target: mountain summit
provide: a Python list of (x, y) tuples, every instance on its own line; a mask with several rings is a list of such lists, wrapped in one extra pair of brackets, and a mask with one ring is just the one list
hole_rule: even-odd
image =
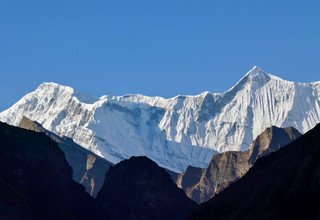
[(59, 135), (72, 138), (75, 142), (114, 163), (132, 156), (147, 156), (161, 166), (177, 172), (182, 172), (190, 165), (196, 167), (207, 167), (214, 153), (235, 150), (247, 150), (254, 139), (269, 126), (287, 127), (291, 126), (304, 133), (320, 122), (320, 83), (298, 83), (287, 81), (267, 73), (258, 67), (253, 67), (235, 86), (223, 93), (213, 93), (207, 92), (194, 96), (178, 96), (168, 99), (160, 97), (151, 97), (140, 95), (104, 96), (99, 99), (76, 91), (72, 88), (54, 83), (43, 83), (34, 91), (25, 96), (10, 108), (0, 114), (0, 120), (13, 125), (18, 125), (22, 117), (25, 116), (40, 123), (44, 128)]

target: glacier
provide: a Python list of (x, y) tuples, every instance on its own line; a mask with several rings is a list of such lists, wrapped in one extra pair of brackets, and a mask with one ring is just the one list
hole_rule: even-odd
[(181, 95), (168, 99), (160, 97), (151, 97), (138, 94), (130, 94), (122, 96), (103, 96), (99, 98), (77, 91), (70, 87), (52, 83), (43, 83), (34, 91), (26, 95), (11, 107), (0, 113), (0, 121), (13, 125), (18, 125), (23, 116), (40, 123), (46, 129), (59, 135), (71, 138), (77, 143), (113, 163), (117, 163), (122, 160), (134, 156), (147, 156), (161, 166), (176, 172), (183, 172), (189, 165), (203, 168), (207, 167), (213, 155), (217, 152), (247, 150), (254, 139), (269, 126), (287, 127), (293, 126), (303, 134), (320, 122), (320, 82), (306, 83), (291, 82), (265, 72), (260, 67), (254, 67), (230, 89), (223, 93), (215, 93), (207, 92), (194, 96), (185, 96)]

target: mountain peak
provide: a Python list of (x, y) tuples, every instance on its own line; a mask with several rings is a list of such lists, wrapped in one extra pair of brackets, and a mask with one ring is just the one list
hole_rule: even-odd
[(290, 81), (283, 79), (275, 75), (269, 73), (264, 70), (260, 67), (259, 66), (255, 66), (249, 71), (248, 71), (242, 79), (247, 78), (248, 78), (255, 81), (260, 79), (269, 80), (271, 79), (283, 81), (290, 82)]
[(250, 71), (260, 71), (264, 72), (263, 69), (258, 66), (254, 66)]
[(89, 104), (92, 104), (99, 99), (93, 96), (86, 93), (80, 92), (76, 90), (69, 86), (62, 85), (54, 82), (43, 82), (45, 83), (41, 83), (35, 91), (41, 95), (41, 94), (45, 95), (49, 93), (50, 94), (54, 94), (58, 96), (60, 96), (62, 95), (67, 98), (71, 97), (75, 97), (81, 102)]
[(263, 69), (257, 66), (254, 66), (250, 71), (246, 73), (245, 77), (250, 77), (251, 79), (260, 78), (270, 78), (269, 74), (264, 71)]
[(270, 153), (278, 150), (283, 146), (284, 146), (289, 143), (301, 136), (301, 134), (299, 131), (292, 127), (281, 128), (276, 126), (271, 126), (267, 128), (253, 141), (253, 142), (250, 147), (249, 151), (251, 152), (251, 159), (250, 159), (252, 164), (256, 161), (258, 157), (261, 157)]
[(33, 121), (28, 118), (24, 116), (23, 116), (18, 126), (18, 127), (37, 132), (45, 132), (45, 130), (42, 126), (42, 125), (35, 121)]
[(66, 86), (53, 82), (44, 82), (42, 83), (38, 86), (37, 90), (58, 90), (63, 89), (69, 92), (73, 93), (74, 91), (74, 89), (68, 86)]
[(251, 70), (246, 73), (236, 84), (224, 93), (225, 94), (234, 94), (239, 91), (243, 89), (244, 87), (249, 86), (255, 85), (255, 86), (251, 88), (258, 88), (267, 83), (272, 77), (273, 76), (269, 74), (264, 71), (264, 70), (257, 66), (254, 66)]
[(195, 203), (186, 196), (182, 189), (179, 189), (175, 183), (172, 180), (167, 172), (150, 159), (146, 157), (131, 157), (130, 159), (122, 161), (107, 171), (104, 184), (98, 194), (96, 199), (98, 216), (99, 219), (175, 219), (185, 219), (188, 214), (196, 205)]

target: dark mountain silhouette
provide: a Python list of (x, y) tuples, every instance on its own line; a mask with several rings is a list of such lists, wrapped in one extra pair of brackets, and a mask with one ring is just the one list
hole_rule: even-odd
[(277, 151), (267, 156), (258, 159), (254, 166), (250, 169), (246, 175), (236, 182), (232, 184), (218, 195), (198, 207), (193, 213), (190, 219), (320, 219), (320, 123), (317, 126), (296, 140)]
[[(254, 164), (246, 174), (207, 202), (198, 206), (184, 194), (183, 190), (178, 188), (166, 171), (151, 160), (145, 157), (133, 157), (118, 164), (108, 170), (102, 187), (95, 200), (86, 193), (84, 187), (72, 179), (72, 170), (68, 163), (61, 146), (54, 142), (62, 143), (57, 140), (67, 140), (62, 137), (51, 135), (36, 123), (25, 120), (21, 126), (29, 127), (32, 131), (0, 123), (0, 219), (135, 219), (221, 219), (320, 219), (320, 125), (284, 147), (285, 143), (294, 139), (300, 135), (294, 128), (281, 129), (274, 127), (269, 128), (256, 139), (249, 150), (245, 152), (227, 152), (216, 156), (211, 163), (205, 174), (194, 172), (179, 179), (182, 185), (200, 185), (195, 181), (205, 177), (210, 181), (220, 181), (231, 176), (235, 176), (236, 172), (247, 169), (247, 164)], [(69, 157), (76, 148), (68, 147), (67, 142), (62, 142), (66, 148)], [(86, 169), (93, 164), (85, 159)], [(221, 179), (215, 178), (209, 175), (220, 174)], [(209, 170), (215, 167), (216, 171)]]
[(168, 173), (154, 162), (146, 157), (132, 157), (121, 162), (110, 168), (106, 175), (105, 182), (96, 199), (96, 203), (98, 208), (98, 219), (124, 219), (128, 220), (133, 219), (141, 220), (184, 219), (196, 205), (193, 201), (186, 196), (182, 189), (179, 189), (170, 177)]
[[(167, 173), (155, 163), (146, 157), (134, 157), (128, 160), (121, 162), (110, 169), (107, 173), (104, 185), (95, 202), (80, 184), (72, 180), (72, 170), (67, 161), (63, 152), (56, 143), (52, 140), (54, 136), (48, 137), (44, 130), (35, 123), (30, 123), (26, 120), (29, 124), (30, 129), (38, 131), (36, 132), (0, 123), (0, 170), (1, 174), (0, 181), (0, 219), (129, 219), (184, 219), (195, 208), (196, 204), (186, 196), (182, 189), (178, 188)], [(72, 152), (73, 148), (68, 148), (68, 153)]]
[(26, 130), (21, 128), (10, 126), (0, 122), (0, 219), (94, 219), (95, 217), (93, 198), (86, 193), (84, 187), (77, 183), (72, 178), (72, 170), (66, 160), (63, 152), (57, 145), (57, 144), (44, 134)]
[(58, 144), (58, 145), (65, 154), (66, 159), (73, 170), (73, 179), (84, 186), (87, 192), (94, 197), (96, 196), (102, 186), (106, 172), (112, 164), (104, 159), (98, 156), (90, 151), (75, 143), (72, 139), (65, 137), (61, 137), (43, 128), (42, 125), (27, 118), (23, 117), (19, 124), (19, 127), (38, 132), (42, 132), (44, 133)]

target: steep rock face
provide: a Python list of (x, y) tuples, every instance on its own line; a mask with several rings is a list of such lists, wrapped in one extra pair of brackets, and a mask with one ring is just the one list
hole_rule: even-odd
[(278, 150), (282, 147), (290, 143), (302, 135), (299, 131), (292, 127), (282, 128), (280, 128), (273, 126), (269, 128), (268, 128), (257, 137), (252, 144), (249, 150), (251, 164), (254, 164), (258, 158), (269, 154)]
[(260, 158), (244, 177), (232, 184), (219, 194), (207, 202), (199, 206), (194, 212), (191, 219), (320, 219), (320, 125), (317, 125), (314, 129), (277, 151), (267, 156)]
[(94, 204), (93, 200), (85, 191), (81, 185), (72, 180), (72, 171), (65, 158), (63, 153), (59, 148), (56, 143), (46, 136), (46, 135), (0, 123), (0, 219), (87, 219), (94, 218)]
[(201, 168), (189, 167), (185, 173), (175, 175), (175, 181), (179, 187), (183, 188), (188, 196), (198, 203), (204, 202), (208, 200), (244, 175), (249, 170), (259, 157), (267, 155), (277, 150), (296, 139), (301, 135), (297, 130), (291, 127), (287, 128), (279, 128), (275, 126), (268, 128), (258, 136), (252, 144), (249, 150), (241, 152), (242, 151), (234, 151), (226, 152), (214, 155), (210, 163), (208, 168), (202, 169)]
[(18, 127), (26, 129), (44, 133), (54, 141), (57, 143), (60, 148), (64, 153), (68, 163), (72, 167), (73, 173), (73, 178), (76, 182), (80, 183), (85, 187), (87, 192), (95, 198), (103, 184), (104, 178), (106, 172), (112, 164), (111, 163), (96, 155), (88, 150), (73, 142), (73, 140), (69, 138), (65, 137), (61, 137), (53, 133), (48, 131), (42, 127), (39, 123), (32, 121), (24, 116), (20, 122)]
[(183, 172), (189, 166), (206, 168), (215, 152), (247, 150), (254, 139), (269, 126), (287, 127), (291, 126), (303, 133), (315, 126), (320, 120), (320, 83), (300, 83), (290, 82), (269, 74), (258, 68), (254, 67), (231, 89), (223, 93), (213, 93), (205, 92), (196, 96), (179, 96), (168, 99), (138, 95), (112, 96), (104, 96), (99, 99), (82, 94), (67, 86), (63, 86), (53, 83), (43, 83), (35, 91), (28, 94), (10, 108), (0, 114), (0, 120), (17, 126), (23, 116), (27, 117), (42, 124), (44, 128), (61, 136), (66, 136), (71, 138), (77, 143), (113, 163), (117, 163), (122, 160), (134, 156), (147, 156), (161, 166), (176, 172)]
[(113, 167), (107, 172), (104, 184), (96, 199), (98, 214), (98, 219), (132, 219), (147, 220), (151, 219), (155, 220), (170, 219), (184, 219), (196, 205), (193, 201), (188, 198), (183, 191), (176, 186), (167, 173), (154, 162), (145, 157), (133, 157), (119, 163)]

